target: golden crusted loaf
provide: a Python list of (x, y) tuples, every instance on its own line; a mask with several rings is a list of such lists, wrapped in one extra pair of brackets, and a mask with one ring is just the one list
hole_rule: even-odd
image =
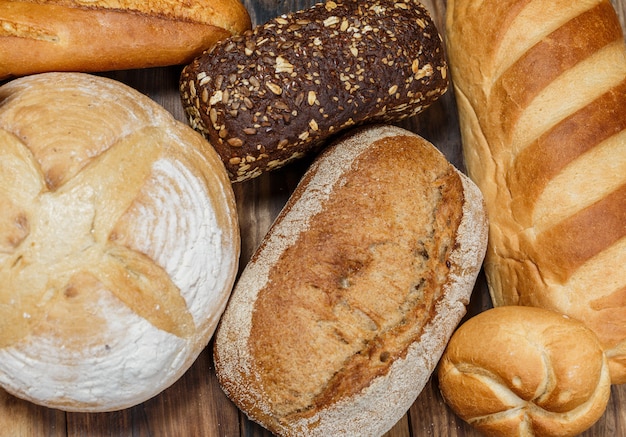
[(198, 0), (185, 2), (177, 0), (154, 0), (149, 2), (134, 0), (0, 0), (0, 78), (50, 71), (101, 71), (169, 65), (187, 63), (220, 40), (232, 35), (240, 33), (251, 27), (251, 21), (247, 11), (239, 0)]
[(410, 407), (429, 378), (453, 330), (465, 312), (486, 248), (487, 223), (480, 191), (429, 143), (411, 132), (391, 126), (375, 126), (353, 132), (328, 148), (308, 171), (240, 277), (217, 332), (214, 352), (216, 372), (226, 394), (251, 418), (281, 436), (354, 436), (381, 435), (393, 426)]
[(542, 308), (504, 305), (479, 314), (461, 325), (452, 337), (438, 367), (439, 384), (444, 399), (458, 415), (487, 436), (546, 436), (564, 437), (578, 435), (593, 425), (604, 413), (611, 391), (611, 385), (608, 362), (596, 335), (581, 322)]
[(490, 243), (484, 264), (494, 305), (516, 304), (545, 307), (581, 320), (598, 335), (609, 359), (613, 383), (626, 383), (626, 48), (617, 15), (608, 0), (450, 0), (447, 14), (447, 46), (459, 109), (464, 152), (469, 174), (484, 194), (490, 221)]
[(46, 73), (13, 80), (0, 88), (0, 306), (0, 385), (12, 394), (46, 406), (73, 411), (101, 411), (119, 409), (142, 402), (172, 384), (188, 368), (209, 341), (228, 299), (238, 266), (239, 234), (233, 191), (221, 161), (204, 139), (147, 97), (116, 81), (80, 73)]

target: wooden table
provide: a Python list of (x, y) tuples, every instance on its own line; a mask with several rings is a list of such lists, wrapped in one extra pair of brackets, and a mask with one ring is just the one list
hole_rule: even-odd
[[(270, 436), (267, 431), (248, 420), (225, 396), (218, 385), (213, 370), (210, 344), (189, 371), (176, 383), (160, 395), (138, 406), (118, 412), (95, 414), (66, 413), (37, 406), (15, 398), (0, 390), (0, 435), (9, 437), (122, 436), (144, 437), (153, 436), (182, 437), (247, 436)], [(309, 162), (304, 161), (248, 182), (235, 185), (242, 235), (242, 267), (246, 263), (297, 183)], [(438, 390), (436, 378), (432, 378), (408, 412), (385, 437), (453, 436), (475, 436), (480, 435), (454, 415), (444, 403)], [(453, 93), (449, 92), (425, 112), (401, 125), (422, 135), (442, 150), (454, 165), (463, 169), (456, 109)], [(151, 97), (173, 113), (176, 118), (185, 120), (179, 98), (177, 86), (180, 67), (112, 72), (105, 75), (126, 83)], [(610, 403), (603, 417), (583, 435), (589, 437), (613, 437), (626, 436), (626, 386), (613, 386)], [(244, 0), (255, 25), (288, 11), (305, 8), (313, 4), (314, 0)], [(489, 307), (490, 303), (483, 275), (480, 275), (468, 311), (469, 317)], [(424, 0), (442, 33), (446, 0)], [(626, 0), (613, 0), (623, 26), (626, 13)]]

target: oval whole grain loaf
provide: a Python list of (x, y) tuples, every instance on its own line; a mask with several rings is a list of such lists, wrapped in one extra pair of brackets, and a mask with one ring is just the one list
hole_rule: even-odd
[(309, 9), (278, 17), (242, 35), (225, 40), (186, 67), (181, 76), (181, 96), (191, 125), (207, 137), (221, 156), (233, 181), (241, 181), (255, 177), (268, 170), (276, 169), (316, 148), (332, 134), (360, 122), (390, 122), (414, 115), (430, 105), (447, 90), (447, 70), (440, 36), (426, 9), (416, 0), (378, 0), (366, 3), (355, 0), (336, 0), (318, 4)]
[(453, 331), (464, 313), (486, 249), (487, 222), (481, 195), (477, 188), (451, 165), (437, 149), (417, 135), (397, 127), (375, 126), (353, 133), (325, 151), (306, 174), (239, 279), (216, 334), (214, 354), (217, 376), (226, 394), (251, 418), (281, 436), (353, 436), (382, 435), (402, 417), (426, 384)]

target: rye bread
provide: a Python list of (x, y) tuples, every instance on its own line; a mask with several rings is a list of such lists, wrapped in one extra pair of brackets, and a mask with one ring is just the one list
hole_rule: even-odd
[(278, 17), (246, 33), (223, 41), (185, 67), (181, 76), (181, 97), (191, 125), (206, 136), (219, 153), (233, 181), (242, 181), (280, 167), (320, 148), (331, 135), (359, 123), (393, 122), (416, 114), (436, 101), (447, 89), (448, 80), (442, 40), (427, 10), (418, 0), (377, 0), (365, 3), (355, 0), (330, 0), (307, 9)]

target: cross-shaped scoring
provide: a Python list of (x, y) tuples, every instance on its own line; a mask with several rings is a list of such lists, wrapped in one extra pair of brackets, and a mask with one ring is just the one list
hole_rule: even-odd
[[(0, 385), (8, 385), (7, 389), (35, 401), (53, 386), (66, 398), (73, 398), (72, 390), (85, 391), (74, 398), (95, 408), (94, 381), (105, 374), (102, 385), (123, 386), (139, 375), (165, 379), (179, 376), (200, 352), (214, 330), (233, 283), (239, 251), (239, 239), (233, 193), (221, 163), (202, 138), (143, 95), (116, 82), (81, 74), (57, 73), (19, 79), (0, 88), (0, 224)], [(82, 369), (88, 389), (73, 381), (75, 389), (66, 383), (73, 370)], [(43, 382), (43, 389), (19, 387), (31, 378)], [(109, 401), (127, 403), (126, 392)], [(162, 388), (158, 382), (149, 388), (152, 396)], [(116, 366), (122, 366), (121, 376), (114, 376)], [(137, 372), (126, 370), (136, 366)], [(66, 408), (66, 399), (59, 407)]]

